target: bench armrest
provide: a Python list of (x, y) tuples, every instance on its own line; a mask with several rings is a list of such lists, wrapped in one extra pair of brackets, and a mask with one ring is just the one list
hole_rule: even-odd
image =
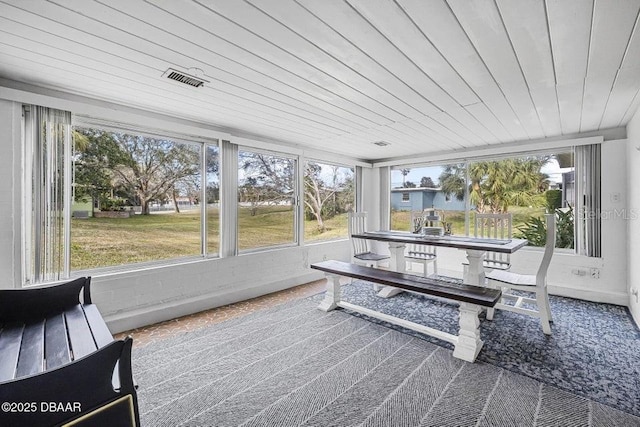
[[(99, 408), (124, 396), (131, 396), (134, 410), (133, 416), (135, 425), (139, 425), (139, 415), (137, 411), (137, 398), (132, 378), (131, 359), (132, 339), (128, 337), (124, 340), (115, 341), (92, 353), (67, 365), (39, 374), (26, 377), (0, 384), (0, 402), (16, 402), (31, 403), (35, 411), (9, 412), (3, 413), (3, 425), (57, 425)], [(42, 411), (43, 405), (46, 410), (48, 402), (67, 404), (71, 402), (71, 410), (61, 411)], [(113, 390), (112, 378), (116, 364), (118, 364), (120, 390)], [(111, 425), (128, 425), (114, 421)]]
[(65, 283), (47, 286), (18, 289), (10, 289), (0, 290), (0, 323), (26, 320), (36, 318), (41, 319), (53, 314), (63, 312), (67, 309), (81, 303), (80, 298), (81, 291), (85, 304), (91, 304), (90, 287), (90, 277), (83, 277)]

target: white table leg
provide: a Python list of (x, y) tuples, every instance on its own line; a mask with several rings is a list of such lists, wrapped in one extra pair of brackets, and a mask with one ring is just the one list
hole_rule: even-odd
[(484, 270), (483, 263), (484, 256), (486, 251), (479, 250), (475, 250), (467, 249), (466, 251), (468, 263), (468, 268), (464, 277), (463, 278), (464, 283), (479, 286), (485, 286), (485, 274)]
[(320, 309), (327, 312), (333, 310), (338, 307), (338, 304), (341, 300), (341, 291), (340, 276), (336, 275), (326, 274), (327, 282), (327, 287), (324, 299), (322, 301), (318, 307)]
[(454, 349), (453, 356), (469, 362), (473, 362), (483, 346), (483, 342), (480, 338), (480, 322), (478, 316), (482, 308), (475, 304), (461, 302), (459, 309), (459, 322), (460, 328), (458, 338)]
[[(404, 273), (406, 270), (406, 264), (404, 254), (405, 248), (405, 244), (401, 243), (389, 242), (389, 248), (391, 256), (390, 260), (390, 264), (391, 270), (401, 273)], [(385, 298), (390, 298), (404, 291), (401, 289), (388, 286), (385, 286), (376, 294), (380, 297)]]

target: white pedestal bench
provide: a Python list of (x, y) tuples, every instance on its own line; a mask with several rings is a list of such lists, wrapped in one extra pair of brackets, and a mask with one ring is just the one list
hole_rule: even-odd
[[(482, 307), (494, 307), (502, 295), (500, 290), (464, 284), (453, 284), (433, 278), (428, 278), (352, 264), (339, 261), (330, 260), (312, 264), (311, 268), (325, 272), (328, 280), (326, 295), (319, 308), (326, 311), (341, 307), (438, 338), (454, 345), (453, 356), (472, 363), (483, 346), (480, 336), (478, 315)], [(442, 298), (459, 302), (459, 335), (453, 335), (446, 332), (392, 316), (350, 303), (341, 300), (341, 286), (339, 281), (340, 277), (348, 277)]]

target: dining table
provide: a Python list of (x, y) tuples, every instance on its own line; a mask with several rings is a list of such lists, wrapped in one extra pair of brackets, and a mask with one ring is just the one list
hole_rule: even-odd
[[(527, 245), (528, 241), (524, 239), (498, 239), (480, 238), (471, 236), (441, 235), (422, 234), (403, 231), (391, 231), (384, 230), (353, 234), (351, 238), (365, 239), (388, 243), (391, 256), (391, 269), (398, 272), (405, 273), (406, 265), (404, 254), (406, 244), (412, 244), (427, 245), (453, 248), (466, 251), (466, 255), (468, 263), (468, 270), (462, 279), (465, 284), (480, 286), (485, 286), (485, 273), (483, 265), (483, 261), (486, 252), (513, 253)], [(403, 291), (395, 288), (386, 287), (380, 291), (379, 295), (383, 297), (389, 297)]]

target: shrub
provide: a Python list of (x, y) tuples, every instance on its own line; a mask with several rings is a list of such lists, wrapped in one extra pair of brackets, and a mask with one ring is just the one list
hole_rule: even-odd
[[(555, 209), (556, 221), (556, 242), (555, 246), (558, 248), (574, 248), (574, 221), (573, 208), (567, 210)], [(544, 246), (546, 242), (546, 225), (544, 219), (539, 217), (531, 217), (525, 223), (517, 227), (517, 231), (514, 237), (529, 240), (530, 245), (535, 246)]]
[(547, 190), (544, 194), (547, 209), (551, 212), (556, 210), (562, 207), (562, 190)]

